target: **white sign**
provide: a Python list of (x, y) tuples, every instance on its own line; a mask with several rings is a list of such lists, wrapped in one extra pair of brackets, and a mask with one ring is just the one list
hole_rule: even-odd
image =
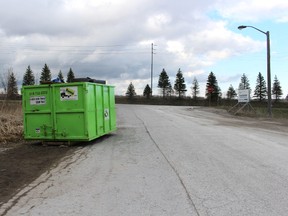
[(250, 91), (249, 89), (245, 89), (243, 90), (238, 90), (238, 103), (249, 102), (250, 102)]
[(46, 103), (46, 97), (44, 96), (32, 96), (34, 97), (30, 97), (30, 105), (45, 105)]
[(60, 88), (60, 99), (61, 101), (68, 100), (78, 100), (78, 87), (72, 87), (68, 86), (70, 87), (64, 87)]

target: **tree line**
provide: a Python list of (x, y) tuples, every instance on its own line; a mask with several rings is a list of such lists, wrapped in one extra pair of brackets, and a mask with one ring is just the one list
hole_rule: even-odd
[[(160, 73), (157, 86), (161, 91), (163, 98), (170, 96), (175, 95), (179, 98), (183, 97), (187, 91), (185, 80), (182, 72), (180, 67), (176, 74), (176, 77), (173, 89), (171, 84), (170, 79), (164, 67), (161, 73)], [(220, 88), (215, 74), (211, 71), (208, 76), (206, 84), (205, 95), (206, 99), (212, 102), (216, 102), (222, 98), (222, 93)], [(266, 98), (267, 94), (266, 82), (260, 71), (257, 76), (256, 84), (253, 97), (257, 100), (262, 101)], [(275, 102), (279, 100), (283, 94), (281, 85), (276, 75), (275, 76), (271, 92), (273, 96), (274, 94)], [(198, 81), (196, 77), (193, 78), (191, 89), (192, 97), (195, 101), (197, 99), (200, 93), (200, 87)], [(247, 89), (251, 90), (248, 78), (244, 73), (241, 77), (238, 89), (241, 90)], [(135, 87), (131, 81), (128, 87), (126, 92), (126, 96), (131, 99), (136, 95)], [(227, 90), (226, 97), (229, 99), (235, 99), (237, 96), (237, 92), (231, 84)], [(143, 90), (143, 97), (150, 98), (152, 94), (151, 88), (148, 83)]]
[[(176, 77), (173, 88), (172, 87), (169, 76), (164, 68), (161, 73), (160, 73), (157, 86), (161, 91), (162, 96), (164, 97), (175, 95), (179, 98), (185, 96), (187, 90), (184, 77), (180, 67), (176, 73)], [(0, 83), (3, 89), (4, 89), (4, 93), (8, 99), (12, 99), (18, 96), (17, 80), (15, 76), (12, 67), (8, 71), (8, 72), (6, 77), (2, 75), (0, 77)], [(206, 86), (205, 93), (205, 97), (211, 101), (211, 102), (215, 102), (222, 98), (222, 93), (220, 88), (215, 74), (211, 71), (208, 76)], [(261, 101), (265, 100), (267, 93), (266, 83), (263, 76), (260, 71), (257, 76), (256, 84), (253, 97), (258, 100)], [(24, 75), (22, 85), (35, 85), (36, 83), (35, 76), (29, 64)], [(283, 94), (281, 85), (276, 75), (275, 75), (271, 93), (274, 95), (275, 100), (278, 101)], [(40, 83), (51, 82), (51, 72), (46, 62), (42, 69), (40, 77)], [(195, 101), (197, 99), (200, 93), (200, 87), (198, 81), (196, 77), (193, 78), (191, 89), (192, 93), (192, 97)], [(247, 89), (251, 90), (248, 78), (244, 73), (241, 77), (240, 82), (238, 88), (240, 90)], [(129, 98), (133, 98), (136, 94), (135, 87), (131, 81), (127, 89), (126, 94)], [(231, 84), (227, 91), (226, 96), (229, 99), (233, 99), (237, 97), (236, 91)], [(152, 93), (151, 87), (147, 84), (144, 89), (143, 94), (147, 98), (151, 97)], [(66, 82), (68, 83), (72, 81), (75, 77), (73, 70), (70, 68), (67, 74)], [(64, 82), (64, 78), (61, 70), (60, 70), (55, 81), (58, 82)]]
[[(6, 95), (7, 99), (15, 99), (19, 95), (18, 92), (17, 80), (14, 73), (12, 68), (9, 68), (7, 73), (6, 76), (1, 75), (0, 78), (1, 86), (4, 90), (4, 94)], [(52, 80), (52, 77), (50, 69), (46, 63), (42, 69), (40, 77), (40, 84), (43, 83), (52, 82), (50, 81), (57, 82), (64, 82), (64, 77), (62, 71), (60, 70), (56, 78)], [(36, 81), (35, 76), (29, 64), (23, 77), (22, 86), (32, 85), (36, 85)], [(66, 82), (68, 83), (72, 82), (72, 81), (75, 77), (73, 70), (70, 68), (67, 74)]]

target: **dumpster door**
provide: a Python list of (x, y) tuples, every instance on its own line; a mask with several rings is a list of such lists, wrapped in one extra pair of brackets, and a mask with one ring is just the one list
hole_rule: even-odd
[(50, 85), (43, 85), (39, 86), (25, 86), (23, 89), (23, 102), (24, 124), (24, 135), (25, 139), (39, 139), (43, 140), (50, 139), (54, 139), (53, 120), (53, 104), (51, 90), (52, 89)]
[(53, 85), (53, 90), (54, 100), (53, 98), (55, 104), (54, 109), (55, 117), (54, 115), (55, 139), (58, 140), (88, 140), (87, 124), (85, 120), (85, 111), (86, 113), (85, 101), (86, 91), (85, 84), (69, 83), (71, 84), (63, 84)]

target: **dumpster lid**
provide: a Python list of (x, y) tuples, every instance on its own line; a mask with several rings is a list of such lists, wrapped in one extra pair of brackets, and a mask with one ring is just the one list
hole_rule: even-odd
[(93, 79), (89, 77), (85, 77), (87, 78), (74, 78), (73, 77), (72, 82), (89, 82), (93, 83), (106, 84), (106, 81), (104, 80), (99, 80)]

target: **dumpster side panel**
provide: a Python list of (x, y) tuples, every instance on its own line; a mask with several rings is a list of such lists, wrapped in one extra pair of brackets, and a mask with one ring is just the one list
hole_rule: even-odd
[(98, 137), (96, 123), (96, 105), (95, 107), (96, 101), (96, 86), (90, 83), (87, 83), (87, 119), (89, 138), (92, 139)]
[(66, 112), (62, 112), (64, 113), (58, 113), (56, 116), (57, 127), (55, 127), (55, 139), (60, 140), (89, 140), (88, 134), (85, 130), (86, 126), (85, 125), (85, 117), (83, 113), (79, 112), (70, 112), (72, 113)]
[(116, 114), (115, 97), (114, 86), (111, 86), (109, 89), (109, 99), (110, 115), (110, 121), (109, 119), (110, 126), (110, 130), (112, 131), (116, 130)]
[(24, 138), (27, 139), (44, 139), (42, 140), (50, 139), (54, 139), (53, 126), (52, 118), (50, 113), (44, 114), (46, 113), (36, 113), (38, 114), (32, 113), (26, 113), (25, 118), (25, 122), (27, 126), (25, 127), (24, 134)]
[(107, 133), (116, 129), (116, 123), (115, 106), (114, 91), (114, 87), (112, 86), (105, 86), (104, 85), (103, 90), (104, 114), (104, 133)]
[(24, 130), (24, 139), (54, 139), (53, 126), (53, 101), (51, 97), (51, 87), (48, 85), (43, 85), (41, 86), (24, 86), (22, 89), (22, 100), (23, 100), (22, 104), (23, 108)]
[(106, 132), (110, 131), (110, 126), (109, 122), (110, 120), (110, 116), (109, 99), (109, 87), (105, 86), (103, 86), (103, 101), (104, 117), (104, 133), (108, 133)]
[(60, 140), (89, 140), (89, 135), (87, 129), (88, 125), (86, 119), (86, 104), (85, 104), (87, 92), (86, 91), (86, 85), (82, 83), (70, 83), (68, 84), (59, 84), (53, 86), (53, 92), (55, 104), (55, 126), (54, 124), (55, 130), (55, 139)]
[(97, 134), (100, 136), (104, 134), (104, 121), (103, 115), (104, 111), (103, 106), (103, 86), (101, 85), (96, 85), (96, 118)]

